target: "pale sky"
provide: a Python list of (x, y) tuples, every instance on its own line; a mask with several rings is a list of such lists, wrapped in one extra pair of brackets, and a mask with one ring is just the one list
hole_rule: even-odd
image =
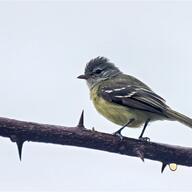
[[(110, 122), (97, 113), (90, 100), (86, 83), (75, 78), (84, 72), (85, 64), (91, 59), (98, 56), (103, 56), (107, 57), (126, 73), (133, 75), (147, 83), (153, 90), (167, 100), (167, 104), (184, 114), (192, 117), (192, 88), (191, 84), (192, 78), (192, 2), (179, 2), (175, 3), (140, 1), (130, 2), (101, 2), (50, 2), (6, 2), (0, 1), (0, 116), (22, 120), (50, 124), (55, 124), (69, 126), (76, 126), (82, 109), (85, 109), (85, 124), (87, 128), (95, 127), (96, 130), (111, 133), (120, 127)], [(140, 159), (126, 156), (76, 147), (34, 143), (24, 143), (23, 159), (20, 163), (15, 144), (6, 138), (0, 138), (0, 191), (119, 191), (191, 191), (192, 185), (192, 168), (179, 166), (177, 172), (172, 172), (167, 168), (163, 174), (159, 173), (162, 165), (158, 162), (147, 160), (143, 163)], [(151, 137), (151, 141), (192, 147), (192, 130), (182, 124), (175, 122), (162, 121), (149, 124), (145, 136)], [(141, 129), (133, 129), (127, 128), (122, 134), (136, 138), (140, 135)]]

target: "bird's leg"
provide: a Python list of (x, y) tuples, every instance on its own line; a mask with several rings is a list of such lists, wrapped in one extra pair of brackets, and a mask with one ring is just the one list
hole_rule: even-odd
[(121, 133), (122, 130), (127, 126), (134, 121), (134, 119), (130, 119), (129, 121), (118, 130), (114, 133), (112, 134), (114, 135), (118, 135), (116, 136), (120, 137), (121, 141), (123, 138), (123, 137)]
[(143, 137), (143, 135), (149, 122), (150, 122), (150, 119), (147, 119), (145, 123), (141, 133), (139, 137), (140, 140), (149, 141), (150, 141), (150, 138), (146, 137)]

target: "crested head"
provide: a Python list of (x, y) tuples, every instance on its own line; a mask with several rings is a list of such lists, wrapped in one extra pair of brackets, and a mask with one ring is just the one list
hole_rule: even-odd
[[(104, 57), (97, 57), (95, 58), (90, 60), (86, 65), (85, 70), (85, 74), (88, 73), (94, 72), (94, 70), (98, 68), (102, 69), (104, 66), (109, 65), (109, 59), (108, 59)], [(114, 64), (110, 63), (110, 65), (114, 66)]]
[(112, 77), (121, 73), (121, 71), (112, 63), (106, 58), (104, 57), (96, 57), (88, 62), (85, 68), (85, 71), (83, 76), (87, 81), (89, 88), (91, 88), (97, 84), (97, 83)]

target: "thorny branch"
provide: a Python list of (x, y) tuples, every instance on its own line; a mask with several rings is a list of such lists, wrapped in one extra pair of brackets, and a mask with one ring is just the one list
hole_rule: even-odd
[(22, 147), (24, 142), (27, 141), (56, 144), (76, 146), (105, 151), (119, 154), (137, 157), (141, 158), (144, 162), (144, 159), (148, 159), (162, 162), (162, 172), (167, 164), (174, 163), (185, 166), (192, 166), (192, 148), (183, 147), (170, 145), (151, 142), (144, 141), (136, 139), (125, 137), (121, 141), (117, 136), (109, 134), (98, 132), (94, 130), (89, 130), (84, 127), (84, 122), (83, 111), (78, 125), (74, 127), (69, 127), (53, 125), (41, 124), (29, 122), (15, 120), (6, 118), (0, 118), (0, 136), (7, 137), (11, 139), (11, 141), (16, 142), (18, 148), (20, 160), (22, 153)]

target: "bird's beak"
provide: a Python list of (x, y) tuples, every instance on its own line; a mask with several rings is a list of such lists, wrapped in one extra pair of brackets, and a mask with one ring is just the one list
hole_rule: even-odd
[(86, 75), (81, 75), (76, 78), (81, 79), (87, 80), (88, 78), (88, 76)]

